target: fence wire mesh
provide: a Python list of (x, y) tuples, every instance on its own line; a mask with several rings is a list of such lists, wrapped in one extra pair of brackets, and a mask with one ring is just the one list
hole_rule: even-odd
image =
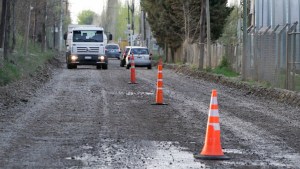
[(279, 25), (274, 28), (268, 27), (263, 27), (258, 30), (254, 28), (250, 30), (248, 34), (247, 41), (246, 72), (247, 79), (266, 83), (275, 87), (288, 89), (300, 91), (300, 50), (299, 46), (300, 34), (296, 32), (297, 24), (296, 22), (294, 25)]

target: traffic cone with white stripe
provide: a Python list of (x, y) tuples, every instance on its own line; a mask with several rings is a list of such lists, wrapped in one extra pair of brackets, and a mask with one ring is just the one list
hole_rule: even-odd
[(163, 67), (161, 59), (158, 64), (158, 68), (157, 81), (156, 96), (156, 103), (152, 104), (153, 105), (168, 105), (165, 103), (163, 103), (163, 72), (162, 74)]
[(130, 66), (130, 73), (131, 71), (130, 76), (131, 82), (130, 80), (129, 84), (137, 84), (136, 81), (135, 66), (134, 57), (133, 52), (130, 59), (131, 68)]
[(221, 136), (220, 131), (219, 115), (218, 108), (217, 96), (217, 92), (216, 90), (212, 90), (211, 100), (210, 105), (208, 120), (206, 134), (205, 143), (203, 148), (200, 154), (195, 154), (194, 157), (199, 159), (214, 160), (229, 160), (229, 157), (224, 156), (224, 154), (222, 150), (220, 136)]

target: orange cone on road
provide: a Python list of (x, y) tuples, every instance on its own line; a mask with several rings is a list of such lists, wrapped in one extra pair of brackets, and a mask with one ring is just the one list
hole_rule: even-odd
[(194, 156), (195, 158), (211, 160), (229, 160), (229, 158), (225, 156), (222, 150), (220, 136), (221, 138), (220, 129), (219, 116), (218, 107), (217, 96), (217, 92), (216, 90), (212, 90), (211, 100), (210, 105), (208, 120), (206, 133), (205, 142), (204, 146), (200, 154), (195, 154)]
[(129, 84), (137, 84), (136, 81), (135, 66), (134, 59), (134, 55), (133, 54), (131, 55), (130, 64), (131, 64), (130, 71), (131, 72), (130, 76), (131, 82), (130, 80)]
[(168, 105), (164, 103), (163, 102), (163, 75), (162, 71), (163, 67), (161, 59), (158, 64), (158, 68), (157, 81), (156, 96), (156, 103), (152, 104), (153, 105)]

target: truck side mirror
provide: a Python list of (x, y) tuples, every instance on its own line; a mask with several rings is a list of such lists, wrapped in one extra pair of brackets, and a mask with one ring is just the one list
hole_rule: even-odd
[(66, 39), (67, 41), (67, 38), (68, 34), (66, 33), (65, 32), (63, 37), (65, 41)]
[(109, 40), (112, 40), (113, 38), (112, 34), (109, 34)]

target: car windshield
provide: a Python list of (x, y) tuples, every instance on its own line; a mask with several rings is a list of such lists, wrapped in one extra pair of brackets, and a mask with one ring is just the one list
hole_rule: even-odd
[(109, 49), (119, 49), (118, 45), (108, 45), (104, 48)]
[(73, 31), (73, 42), (103, 42), (103, 33), (102, 31), (90, 30), (82, 30), (80, 31)]
[(133, 48), (131, 51), (131, 53), (136, 54), (149, 54), (148, 49), (144, 48)]

